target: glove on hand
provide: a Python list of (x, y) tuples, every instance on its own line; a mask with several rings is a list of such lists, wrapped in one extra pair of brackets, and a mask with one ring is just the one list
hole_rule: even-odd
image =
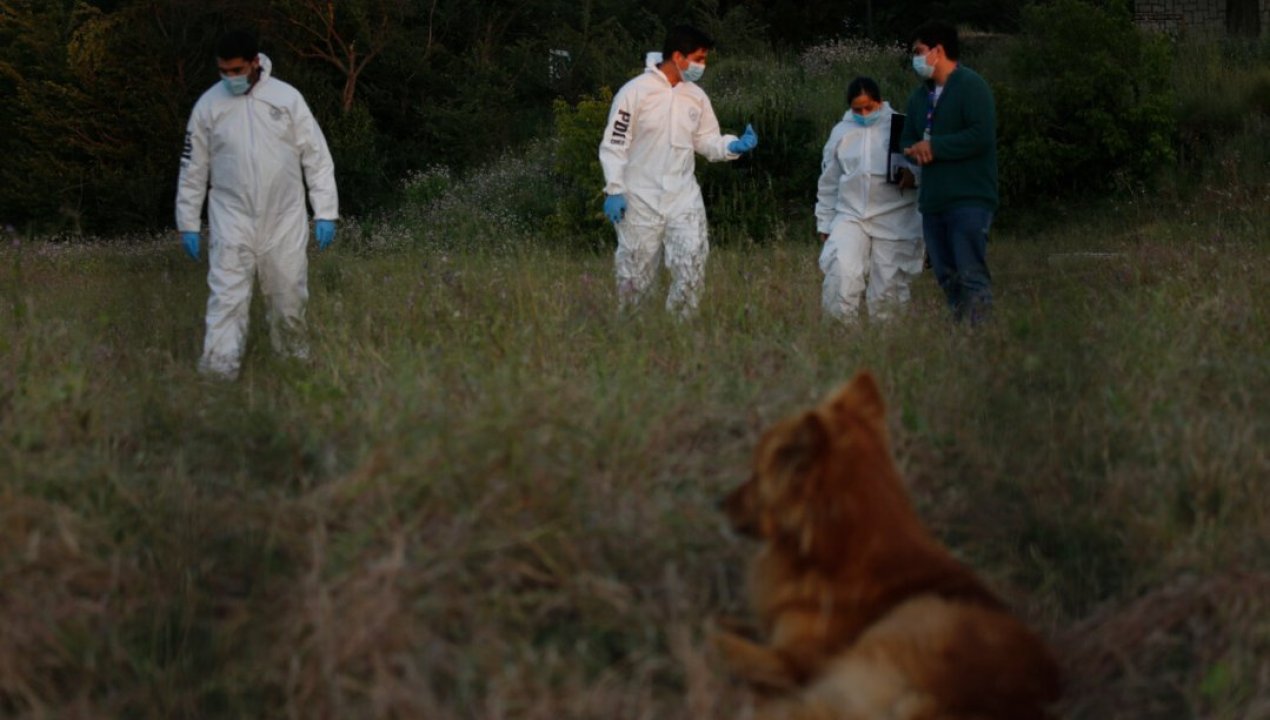
[(612, 223), (617, 224), (623, 219), (627, 206), (624, 196), (620, 194), (606, 196), (604, 204), (604, 213)]
[(747, 124), (744, 134), (736, 140), (732, 141), (727, 148), (729, 152), (736, 154), (743, 154), (753, 150), (758, 145), (758, 138), (751, 124)]
[(319, 250), (325, 250), (333, 241), (335, 236), (336, 226), (335, 221), (329, 220), (316, 220), (314, 231)]
[(200, 234), (197, 232), (187, 232), (180, 232), (182, 245), (189, 256), (195, 261), (199, 261), (200, 245)]

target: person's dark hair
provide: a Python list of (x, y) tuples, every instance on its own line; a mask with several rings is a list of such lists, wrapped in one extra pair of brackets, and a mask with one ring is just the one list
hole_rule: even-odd
[(849, 83), (847, 90), (847, 100), (849, 104), (862, 94), (866, 95), (872, 100), (876, 102), (882, 102), (879, 86), (872, 78), (865, 76), (858, 76)]
[(713, 50), (715, 41), (702, 31), (690, 25), (678, 25), (671, 29), (666, 36), (663, 48), (663, 60), (670, 60), (673, 53), (678, 52), (686, 56), (699, 49)]
[(243, 59), (249, 61), (257, 57), (259, 51), (257, 37), (252, 33), (245, 30), (231, 30), (224, 33), (218, 38), (215, 49), (216, 56), (221, 60)]
[(936, 21), (932, 21), (922, 25), (913, 33), (912, 42), (919, 42), (928, 47), (942, 46), (946, 57), (954, 61), (958, 60), (959, 54), (959, 43), (958, 32), (954, 26)]

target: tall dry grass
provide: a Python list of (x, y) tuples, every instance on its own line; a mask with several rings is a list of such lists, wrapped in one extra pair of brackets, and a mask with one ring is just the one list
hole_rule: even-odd
[(751, 548), (725, 531), (713, 500), (744, 476), (753, 442), (766, 424), (813, 401), (861, 366), (875, 369), (888, 392), (898, 460), (930, 525), (1058, 646), (1072, 673), (1066, 718), (1263, 717), (1270, 706), (1267, 459), (1268, 354), (1265, 208), (1168, 210), (1136, 201), (1001, 231), (990, 248), (1000, 301), (996, 323), (974, 332), (948, 323), (929, 275), (920, 280), (909, 318), (845, 331), (821, 321), (813, 244), (728, 248), (713, 253), (701, 318), (678, 325), (655, 304), (629, 317), (615, 312), (610, 259), (529, 248), (501, 252), (455, 249), (316, 255), (311, 271), (315, 361), (303, 367), (272, 358), (257, 309), (244, 376), (236, 385), (207, 384), (194, 373), (205, 291), (202, 272), (169, 243), (90, 247), (29, 243), (6, 247), (0, 344), (0, 710), (13, 717), (707, 718), (737, 716), (745, 697), (713, 665), (701, 642), (711, 617), (744, 611), (740, 569)]

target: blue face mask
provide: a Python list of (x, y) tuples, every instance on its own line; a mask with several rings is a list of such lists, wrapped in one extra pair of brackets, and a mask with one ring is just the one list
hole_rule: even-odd
[(915, 72), (923, 79), (930, 79), (933, 75), (934, 71), (934, 67), (928, 64), (925, 55), (914, 55), (912, 62), (912, 66)]
[(857, 125), (864, 127), (868, 127), (877, 123), (882, 116), (881, 110), (876, 110), (868, 115), (861, 115), (853, 111), (851, 113), (852, 118)]
[(705, 64), (690, 62), (687, 68), (681, 71), (681, 78), (686, 81), (691, 82), (698, 82), (703, 76), (705, 69)]
[(231, 94), (236, 96), (245, 94), (250, 88), (251, 84), (249, 75), (242, 75), (232, 77), (221, 75), (222, 82), (226, 88)]

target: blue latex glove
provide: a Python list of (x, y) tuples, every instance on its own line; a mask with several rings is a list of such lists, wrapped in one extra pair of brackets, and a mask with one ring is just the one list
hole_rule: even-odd
[(623, 219), (627, 206), (624, 196), (620, 194), (606, 196), (604, 204), (604, 213), (612, 223), (617, 224)]
[(729, 152), (736, 154), (743, 154), (753, 150), (758, 145), (758, 138), (751, 124), (747, 124), (744, 134), (736, 140), (732, 141), (727, 148)]
[(182, 245), (189, 256), (195, 261), (199, 261), (200, 245), (200, 233), (186, 231), (180, 233)]
[(314, 231), (319, 250), (325, 250), (333, 241), (335, 236), (336, 226), (335, 221), (329, 220), (317, 220), (315, 223), (315, 229)]

